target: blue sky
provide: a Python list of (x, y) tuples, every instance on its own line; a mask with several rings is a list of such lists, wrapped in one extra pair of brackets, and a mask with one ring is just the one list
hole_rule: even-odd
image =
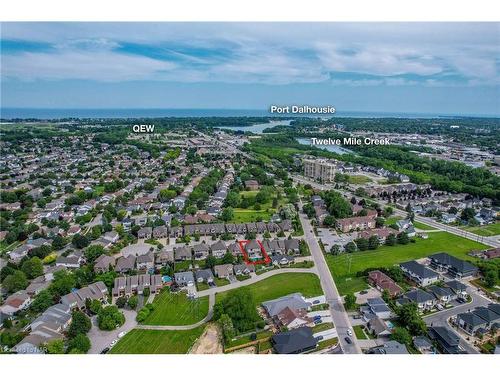
[(365, 111), (500, 115), (500, 23), (492, 23), (260, 23), (1, 23), (1, 107), (77, 108), (210, 108), (265, 109), (271, 104), (288, 104), (333, 105), (340, 111)]

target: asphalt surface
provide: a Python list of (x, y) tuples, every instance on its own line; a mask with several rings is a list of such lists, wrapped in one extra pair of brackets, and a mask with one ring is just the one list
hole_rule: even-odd
[[(339, 337), (339, 343), (344, 353), (349, 354), (360, 354), (361, 350), (354, 335), (350, 336), (346, 333), (348, 329), (353, 330), (339, 294), (325, 259), (311, 225), (305, 214), (301, 213), (299, 215), (304, 232), (304, 237), (307, 242), (316, 266), (321, 285), (325, 295), (335, 327)], [(352, 344), (348, 344), (345, 340), (346, 337), (350, 337)]]

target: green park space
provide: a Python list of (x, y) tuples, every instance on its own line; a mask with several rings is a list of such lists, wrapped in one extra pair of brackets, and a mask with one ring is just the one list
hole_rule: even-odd
[(414, 227), (418, 229), (425, 230), (436, 230), (437, 228), (430, 226), (426, 224), (415, 221), (414, 222)]
[(356, 292), (364, 289), (367, 285), (363, 277), (357, 276), (357, 273), (370, 268), (389, 267), (407, 261), (422, 258), (438, 252), (446, 252), (459, 258), (467, 260), (472, 260), (474, 259), (466, 254), (472, 250), (480, 250), (488, 248), (486, 245), (445, 232), (432, 232), (427, 239), (423, 239), (417, 238), (415, 242), (404, 245), (387, 246), (385, 245), (381, 246), (375, 250), (370, 250), (348, 254), (343, 254), (336, 256), (329, 254), (326, 255), (326, 261), (333, 276), (340, 294), (343, 295)]
[(469, 232), (476, 234), (480, 236), (491, 236), (500, 235), (500, 221), (495, 223), (482, 226), (464, 227), (463, 229)]
[(271, 217), (275, 211), (274, 209), (263, 209), (259, 210), (249, 209), (236, 208), (234, 211), (234, 218), (229, 222), (236, 223), (241, 223), (261, 221), (269, 221)]
[(205, 324), (192, 330), (180, 330), (172, 331), (148, 330), (134, 329), (124, 336), (111, 350), (109, 354), (183, 354), (187, 353), (197, 339), (204, 332)]
[(364, 184), (368, 183), (372, 181), (373, 180), (368, 177), (363, 175), (349, 175), (348, 179), (349, 183), (354, 184)]
[[(262, 302), (274, 299), (297, 292), (302, 294), (305, 297), (311, 297), (323, 295), (319, 279), (315, 274), (309, 273), (286, 273), (272, 276), (266, 279), (244, 287), (250, 290), (255, 300), (256, 304), (260, 305)], [(226, 296), (228, 292), (224, 292), (216, 294), (216, 300), (220, 301)]]
[(156, 296), (153, 302), (155, 308), (142, 324), (147, 325), (187, 325), (196, 323), (205, 318), (208, 313), (208, 296), (198, 298), (192, 300), (187, 298), (186, 294), (182, 293), (171, 293), (167, 290), (163, 290), (160, 294)]

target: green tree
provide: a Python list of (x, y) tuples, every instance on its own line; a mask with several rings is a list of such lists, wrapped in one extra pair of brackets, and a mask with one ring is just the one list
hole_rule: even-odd
[(65, 346), (63, 339), (56, 339), (58, 340), (53, 340), (44, 345), (43, 348), (48, 354), (64, 354), (64, 344)]
[(11, 293), (24, 289), (28, 286), (29, 282), (26, 276), (22, 271), (17, 270), (12, 273), (14, 274), (9, 275), (5, 278), (3, 282), (3, 286), (7, 291), (7, 292)]
[(31, 279), (35, 278), (42, 275), (43, 273), (43, 264), (41, 260), (37, 257), (33, 257), (23, 262), (21, 269), (28, 278)]
[(48, 291), (50, 290), (43, 290), (37, 294), (30, 306), (30, 309), (37, 313), (41, 313), (54, 304), (54, 300), (53, 295)]
[(231, 319), (236, 333), (245, 332), (249, 330), (254, 329), (256, 324), (260, 319), (257, 313), (255, 301), (252, 294), (248, 288), (239, 288), (230, 291), (224, 299), (219, 303), (220, 305), (217, 309), (217, 315), (214, 309), (214, 317), (217, 321), (223, 314), (227, 314)]
[(80, 311), (76, 311), (72, 313), (72, 321), (69, 327), (68, 332), (68, 336), (72, 338), (80, 334), (85, 334), (90, 331), (92, 325), (89, 317), (84, 313)]
[(402, 327), (396, 327), (393, 331), (391, 335), (391, 339), (405, 345), (410, 345), (411, 343), (412, 338), (408, 330)]
[(129, 307), (130, 308), (134, 310), (137, 308), (138, 302), (138, 297), (135, 295), (134, 295), (129, 298), (127, 303)]
[(388, 246), (394, 246), (397, 242), (397, 240), (396, 235), (391, 233), (386, 238), (385, 244)]
[(113, 330), (120, 326), (125, 322), (125, 318), (122, 312), (120, 312), (116, 306), (112, 305), (103, 308), (99, 311), (98, 316), (98, 325), (101, 330), (106, 330), (108, 331)]
[(344, 298), (345, 306), (345, 307), (347, 310), (351, 310), (355, 309), (356, 305), (356, 297), (353, 295), (355, 294), (349, 293), (351, 294), (346, 294)]
[(217, 260), (214, 256), (210, 255), (206, 257), (205, 263), (205, 267), (208, 268), (212, 268), (216, 265), (217, 261)]
[(75, 337), (70, 340), (69, 339), (68, 348), (68, 352), (71, 354), (83, 354), (87, 353), (90, 349), (91, 345), (90, 339), (84, 334), (80, 333), (75, 336)]
[(222, 314), (218, 320), (218, 322), (222, 330), (224, 339), (226, 343), (228, 343), (233, 339), (235, 335), (235, 331), (231, 318), (226, 314)]
[(231, 207), (227, 207), (223, 209), (223, 210), (220, 217), (224, 222), (228, 222), (234, 218), (234, 211)]

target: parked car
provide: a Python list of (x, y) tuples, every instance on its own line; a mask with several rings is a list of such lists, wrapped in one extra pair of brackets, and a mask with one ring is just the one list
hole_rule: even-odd
[(349, 328), (347, 331), (347, 335), (350, 336), (352, 336), (352, 332)]
[(125, 331), (123, 331), (118, 334), (118, 338), (121, 338), (127, 334), (127, 332)]
[(321, 341), (323, 338), (323, 336), (317, 336), (316, 339), (317, 341)]
[(111, 348), (119, 341), (116, 339), (112, 341), (109, 346)]
[(101, 354), (107, 354), (105, 353), (109, 352), (110, 348), (108, 347), (104, 348), (100, 353)]
[(349, 344), (352, 344), (352, 340), (348, 337), (345, 337), (345, 341)]

